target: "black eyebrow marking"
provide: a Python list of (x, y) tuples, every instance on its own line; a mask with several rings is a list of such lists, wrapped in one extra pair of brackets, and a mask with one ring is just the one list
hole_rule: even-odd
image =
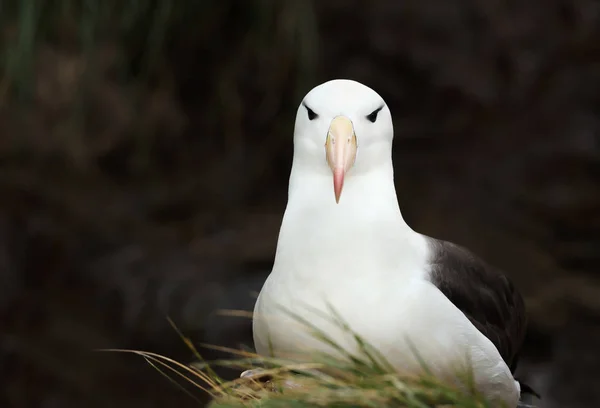
[(306, 109), (308, 113), (309, 120), (312, 120), (318, 117), (319, 115), (312, 110), (306, 103), (305, 101), (302, 101), (302, 104)]
[(313, 110), (306, 104), (306, 103), (305, 101), (302, 101), (302, 105), (307, 109)]
[(385, 104), (386, 103), (383, 103), (376, 109), (366, 116), (366, 117), (369, 121), (373, 123), (376, 121), (378, 113), (384, 108)]
[(382, 103), (379, 107), (372, 112), (373, 113), (378, 113), (385, 107), (385, 103)]

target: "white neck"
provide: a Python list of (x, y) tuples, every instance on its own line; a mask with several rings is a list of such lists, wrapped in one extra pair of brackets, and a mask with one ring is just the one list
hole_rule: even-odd
[(397, 200), (393, 177), (393, 167), (390, 159), (374, 167), (356, 172), (348, 171), (339, 204), (335, 202), (331, 171), (325, 166), (313, 166), (295, 159), (292, 168), (289, 186), (289, 197), (280, 232), (273, 272), (293, 273), (311, 279), (341, 271), (348, 277), (364, 275), (365, 271), (372, 270), (378, 273), (397, 273), (399, 262), (403, 264), (421, 261), (424, 255), (421, 249), (420, 234), (415, 233), (404, 221)]
[[(327, 219), (330, 225), (336, 221), (342, 223), (337, 227), (345, 227), (353, 229), (359, 228), (367, 222), (383, 221), (396, 223), (400, 222), (407, 227), (402, 217), (397, 200), (393, 176), (393, 169), (391, 161), (358, 173), (354, 167), (346, 175), (342, 193), (339, 204), (335, 202), (332, 173), (326, 165), (308, 168), (303, 162), (294, 161), (290, 177), (288, 202), (286, 210), (286, 216), (300, 211), (322, 219)], [(351, 218), (355, 222), (349, 222)]]

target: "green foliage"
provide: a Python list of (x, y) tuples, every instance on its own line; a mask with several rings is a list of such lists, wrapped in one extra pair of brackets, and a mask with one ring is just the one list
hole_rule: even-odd
[[(235, 156), (252, 133), (270, 138), (267, 132), (255, 130), (267, 124), (273, 140), (280, 140), (281, 127), (289, 127), (290, 111), (285, 105), (291, 92), (301, 95), (316, 63), (316, 21), (311, 2), (291, 0), (203, 1), (147, 0), (58, 0), (0, 1), (0, 115), (9, 118), (0, 130), (8, 136), (0, 149), (0, 157), (14, 159), (17, 168), (23, 157), (55, 170), (60, 162), (82, 174), (105, 178), (98, 168), (103, 158), (119, 158), (124, 164), (120, 176), (156, 173), (154, 180), (166, 173), (158, 167), (165, 161), (164, 145), (174, 146), (189, 127), (201, 130), (196, 139), (224, 145), (209, 151), (205, 142), (176, 149), (168, 161), (178, 164), (175, 171), (184, 175), (194, 166), (195, 179), (209, 179), (198, 175), (197, 162), (208, 163), (201, 155), (218, 159), (215, 164), (228, 162), (224, 155)], [(268, 155), (281, 146), (267, 140)], [(251, 105), (247, 103), (248, 94), (256, 95)], [(207, 169), (207, 174), (213, 175), (216, 169)]]
[[(32, 69), (36, 53), (43, 44), (50, 44), (60, 47), (69, 47), (88, 55), (94, 52), (102, 42), (111, 41), (117, 43), (129, 52), (130, 61), (123, 61), (125, 67), (134, 58), (142, 76), (152, 73), (165, 58), (170, 41), (176, 38), (189, 37), (192, 42), (201, 42), (207, 39), (218, 43), (222, 41), (214, 35), (223, 35), (223, 27), (234, 22), (230, 30), (242, 29), (247, 40), (255, 45), (267, 43), (273, 40), (273, 26), (283, 18), (289, 18), (279, 34), (298, 52), (302, 66), (314, 62), (315, 27), (310, 2), (259, 0), (243, 2), (222, 2), (214, 0), (195, 1), (153, 0), (144, 1), (136, 0), (66, 0), (49, 2), (42, 0), (24, 0), (8, 2), (0, 2), (0, 24), (3, 29), (0, 33), (1, 48), (0, 57), (4, 71), (5, 79), (14, 84), (21, 94), (31, 91)], [(308, 35), (307, 41), (299, 41), (298, 28)], [(235, 16), (229, 12), (235, 8)]]
[[(210, 362), (204, 361), (191, 341), (180, 334), (199, 361), (188, 366), (158, 354), (129, 350), (112, 350), (131, 352), (139, 355), (171, 381), (178, 379), (200, 391), (211, 394), (210, 408), (259, 407), (273, 408), (280, 407), (340, 407), (383, 407), (416, 408), (441, 407), (482, 408), (494, 406), (475, 390), (470, 373), (456, 372), (463, 386), (451, 385), (434, 377), (422, 361), (422, 374), (408, 377), (399, 375), (386, 360), (335, 315), (333, 319), (344, 330), (353, 336), (358, 346), (359, 354), (351, 354), (338, 345), (325, 333), (306, 320), (293, 316), (309, 330), (315, 338), (331, 347), (340, 357), (324, 353), (316, 353), (310, 357), (311, 362), (262, 356), (250, 352), (205, 345), (209, 348), (232, 353), (234, 359)], [(216, 366), (220, 366), (239, 369), (240, 371), (251, 370), (248, 374), (232, 381), (225, 381), (212, 370)], [(197, 398), (194, 392), (182, 387), (192, 398)]]
[(4, 5), (0, 14), (0, 23), (5, 29), (2, 36), (2, 60), (7, 80), (15, 84), (18, 92), (22, 94), (29, 92), (33, 73), (31, 69), (36, 52), (43, 44), (51, 44), (58, 47), (66, 47), (90, 55), (102, 41), (111, 40), (123, 45), (127, 48), (139, 48), (142, 55), (143, 66), (150, 70), (155, 67), (165, 49), (165, 43), (174, 27), (180, 26), (203, 6), (205, 11), (211, 6), (205, 2), (148, 1), (130, 0), (116, 1), (68, 0), (48, 2), (41, 0), (25, 0)]

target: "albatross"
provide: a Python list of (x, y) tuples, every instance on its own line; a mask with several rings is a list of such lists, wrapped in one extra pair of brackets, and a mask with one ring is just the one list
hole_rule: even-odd
[[(488, 398), (516, 408), (520, 397), (521, 385), (513, 376), (527, 323), (523, 299), (507, 276), (463, 247), (415, 232), (404, 220), (396, 196), (392, 158), (393, 127), (391, 112), (382, 97), (372, 89), (356, 81), (337, 79), (318, 85), (307, 94), (298, 107), (293, 136), (293, 160), (289, 181), (288, 200), (280, 229), (273, 267), (259, 294), (254, 308), (253, 335), (257, 354), (282, 357), (310, 355), (315, 352), (335, 353), (331, 346), (310, 334), (310, 330), (298, 323), (297, 316), (308, 321), (350, 353), (359, 353), (359, 346), (352, 334), (356, 334), (376, 349), (400, 373), (415, 374), (421, 372), (420, 357), (435, 376), (453, 381), (461, 368), (471, 368), (475, 387)], [(324, 316), (334, 316), (342, 320), (351, 333)]]

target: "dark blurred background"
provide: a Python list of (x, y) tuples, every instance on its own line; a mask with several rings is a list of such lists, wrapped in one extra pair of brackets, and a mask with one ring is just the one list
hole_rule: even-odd
[(394, 158), (398, 196), (405, 218), (417, 231), (463, 244), (507, 271), (526, 298), (531, 322), (519, 376), (544, 395), (540, 407), (600, 407), (600, 162), (600, 3), (595, 0), (343, 0), (67, 1), (0, 0), (0, 407), (187, 407), (200, 406), (136, 356), (94, 352), (98, 347), (132, 348), (158, 352), (187, 363), (195, 358), (165, 318), (169, 316), (192, 341), (231, 346), (252, 345), (249, 319), (218, 316), (219, 308), (252, 310), (253, 296), (270, 270), (286, 196), (291, 159), (294, 114), (303, 95), (316, 84), (332, 78), (354, 78), (374, 88), (386, 99), (394, 115), (396, 133)]

